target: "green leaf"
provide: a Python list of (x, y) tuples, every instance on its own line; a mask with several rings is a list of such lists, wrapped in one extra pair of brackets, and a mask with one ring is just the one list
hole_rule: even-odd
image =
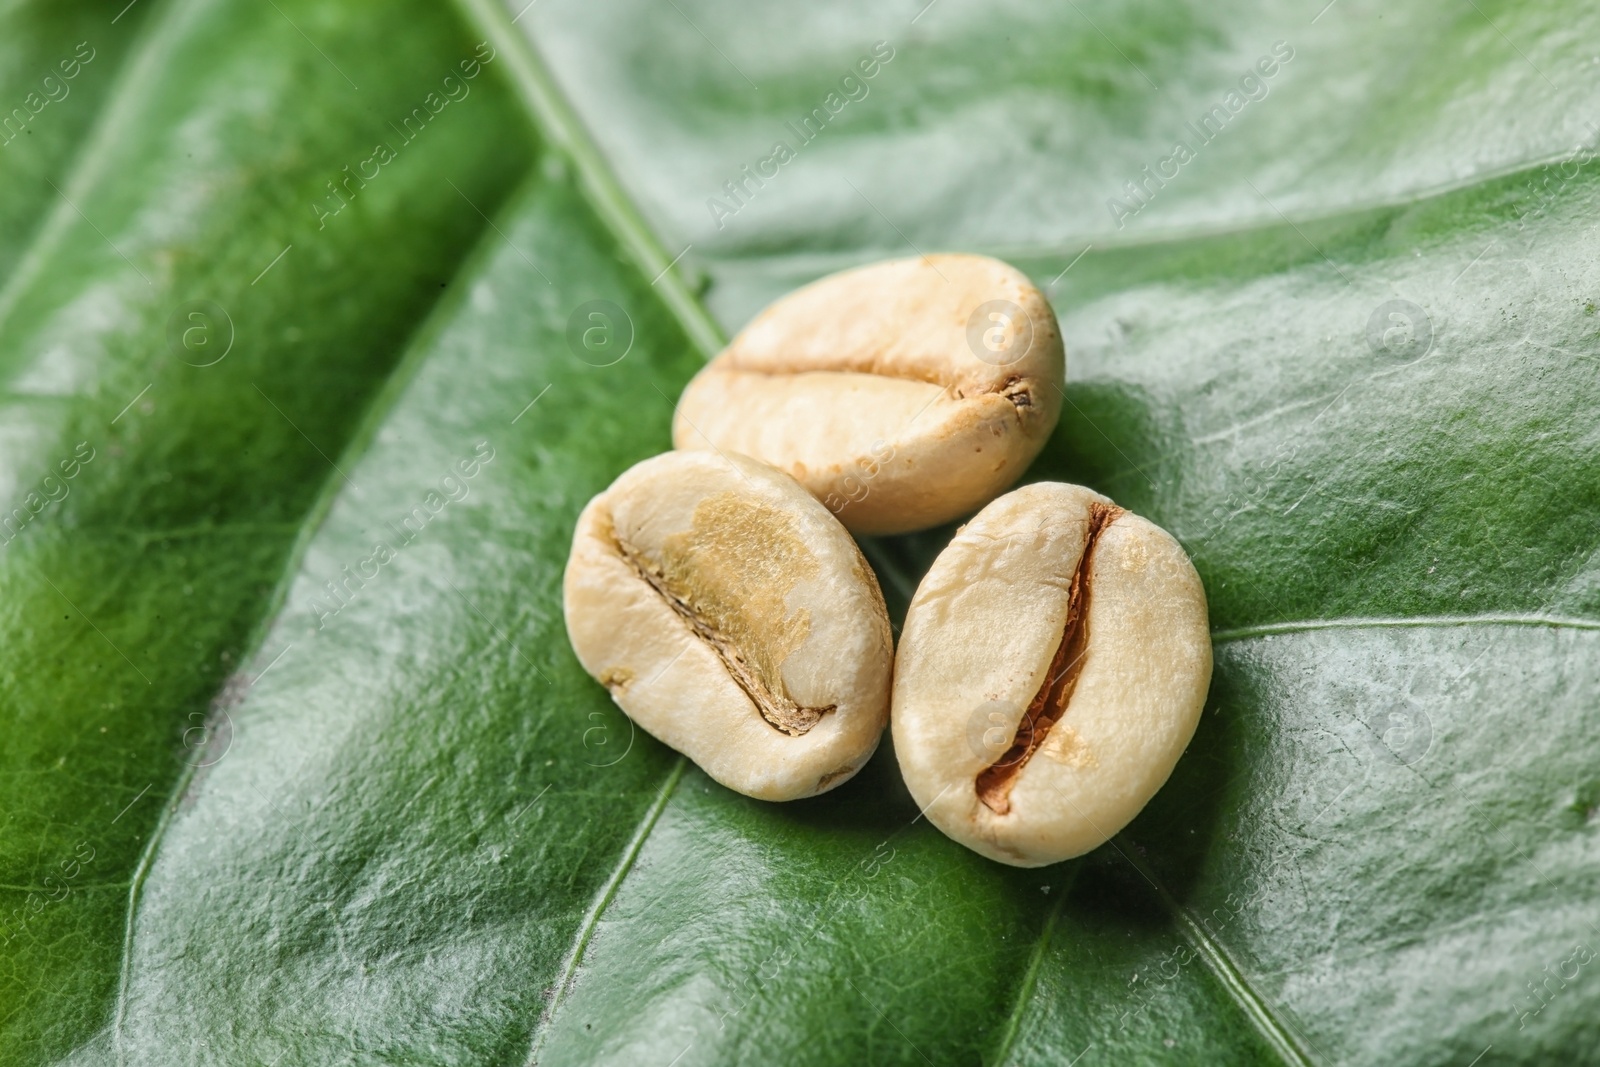
[[(788, 19), (734, 5), (467, 1), (459, 17), (429, 6), (159, 0), (126, 13), (87, 4), (12, 13), (20, 41), (104, 35), (103, 104), (41, 140), (0, 220), (0, 358), (8, 513), (84, 441), (95, 456), (0, 549), (6, 742), (0, 759), (0, 1063), (1470, 1063), (1595, 1063), (1596, 745), (1587, 721), (1600, 677), (1600, 471), (1595, 164), (1572, 144), (1593, 139), (1595, 14), (1555, 4), (1084, 5), (1001, 12), (952, 0), (868, 13), (847, 5)], [(629, 724), (571, 657), (560, 616), (560, 574), (577, 509), (625, 467), (668, 446), (672, 399), (721, 335), (787, 288), (850, 263), (940, 248), (1003, 254), (1050, 289), (1070, 352), (1064, 423), (1029, 476), (1087, 483), (1173, 531), (1193, 555), (1210, 595), (1217, 665), (1207, 714), (1174, 778), (1133, 826), (1090, 857), (1034, 872), (994, 866), (946, 840), (917, 815), (886, 746), (857, 780), (814, 801), (772, 806), (730, 794)], [(1294, 54), (1135, 212), (1107, 208), (1281, 40)], [(486, 39), (495, 58), (339, 211), (326, 184), (357, 168)], [(869, 544), (891, 600), (902, 605), (949, 530)], [(817, 106), (828, 120), (765, 184), (725, 191)], [(599, 313), (619, 348), (597, 353), (572, 339)], [(892, 53), (869, 79), (840, 83), (881, 40)], [(0, 56), (0, 86), (26, 86), (28, 65)]]
[(124, 2), (51, 4), (36, 0), (0, 10), (0, 178), (8, 192), (0, 205), (0, 277), (9, 275), (26, 249), (40, 214), (52, 207), (75, 149), (101, 107), (148, 7)]
[[(300, 540), (344, 482), (329, 460), (368, 435), (361, 416), (396, 373), (397, 357), (484, 228), (471, 200), (491, 212), (526, 170), (531, 150), (522, 119), (498, 85), (451, 107), (321, 231), (310, 205), (422, 98), (413, 69), (437, 83), (476, 41), (448, 15), (398, 5), (386, 17), (412, 22), (415, 31), (381, 43), (370, 38), (367, 13), (314, 6), (200, 3), (154, 5), (143, 21), (91, 4), (74, 16), (103, 51), (74, 83), (111, 82), (116, 53), (127, 52), (109, 100), (46, 196), (33, 189), (35, 231), (0, 289), (4, 509), (0, 513), (5, 739), (0, 758), (0, 1062), (53, 1062), (105, 1026), (118, 990), (130, 913), (173, 791), (205, 754), (207, 705), (222, 713), (277, 652), (251, 634), (273, 611)], [(41, 41), (69, 16), (40, 8), (32, 23)], [(75, 113), (51, 105), (36, 116), (41, 133)]]

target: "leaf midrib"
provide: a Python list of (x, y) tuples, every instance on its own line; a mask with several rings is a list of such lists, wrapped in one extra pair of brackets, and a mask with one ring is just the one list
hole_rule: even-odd
[(600, 219), (660, 295), (687, 336), (706, 360), (725, 345), (726, 339), (718, 325), (675, 267), (686, 251), (669, 254), (604, 159), (599, 148), (559, 88), (548, 67), (497, 0), (456, 0), (456, 5), (466, 19), (487, 34), (496, 49), (508, 53), (511, 86), (527, 110), (532, 127), (550, 149), (566, 156), (576, 170), (581, 188)]
[(1075, 884), (1082, 865), (1075, 865), (1061, 885), (1057, 886), (1057, 896), (1051, 907), (1025, 967), (1012, 1010), (1008, 1013), (1004, 1029), (997, 1045), (994, 1060), (995, 1067), (1003, 1067), (1019, 1032), (1027, 1004), (1032, 995), (1045, 954), (1052, 939), (1066, 900)]
[(680, 754), (641, 819), (612, 873), (585, 913), (553, 990), (549, 1005), (543, 1013), (532, 1037), (526, 1063), (527, 1067), (535, 1067), (538, 1055), (555, 1016), (570, 989), (583, 955), (602, 917), (636, 862), (647, 840), (675, 791), (686, 768), (687, 758)]

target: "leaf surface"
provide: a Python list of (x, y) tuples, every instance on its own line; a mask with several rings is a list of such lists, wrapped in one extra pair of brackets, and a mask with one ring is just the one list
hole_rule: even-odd
[[(363, 414), (396, 369), (396, 357), (485, 225), (467, 197), (492, 210), (526, 168), (530, 140), (506, 93), (493, 89), (452, 106), (322, 230), (310, 206), (331, 195), (326, 185), (371, 154), (371, 142), (423, 100), (411, 68), (441, 79), (475, 44), (450, 16), (393, 5), (372, 12), (414, 22), (417, 34), (380, 45), (368, 39), (366, 14), (317, 6), (199, 3), (154, 4), (113, 24), (117, 9), (92, 3), (13, 13), (37, 41), (110, 41), (74, 85), (110, 78), (118, 46), (127, 51), (103, 111), (78, 145), (57, 154), (59, 195), (19, 181), (17, 201), (40, 216), (0, 291), (0, 487), (0, 571), (5, 733), (0, 769), (0, 1062), (50, 1063), (104, 1027), (120, 980), (130, 905), (172, 790), (227, 739), (227, 711), (281, 650), (263, 648), (252, 632), (272, 611), (303, 526), (325, 507), (324, 486), (339, 475), (332, 460), (363, 435)], [(40, 137), (63, 135), (77, 92), (37, 115)]]
[[(3, 949), (12, 1063), (1294, 1063), (1597, 1062), (1592, 894), (1600, 788), (1590, 727), (1598, 660), (1595, 177), (1589, 153), (1594, 16), (1562, 5), (1135, 5), (831, 7), (804, 18), (717, 4), (544, 3), (521, 11), (468, 0), (465, 24), (396, 2), (381, 46), (353, 11), (186, 3), (153, 8), (113, 99), (133, 124), (101, 122), (71, 168), (85, 216), (47, 218), (5, 292), (4, 367), (18, 412), (17, 485), (91, 427), (124, 450), (7, 548), (9, 701), (27, 744), (7, 753), (8, 891), (23, 909), (80, 839), (110, 841)], [(1086, 483), (1171, 530), (1193, 555), (1210, 597), (1217, 671), (1202, 727), (1170, 783), (1131, 828), (1085, 859), (1026, 873), (977, 859), (918, 818), (886, 746), (857, 780), (817, 800), (769, 806), (730, 794), (628, 724), (570, 656), (560, 615), (560, 573), (577, 509), (630, 463), (667, 447), (672, 401), (708, 349), (726, 332), (782, 291), (848, 263), (950, 247), (1005, 254), (1050, 290), (1070, 352), (1064, 423), (1029, 476)], [(320, 231), (306, 203), (484, 37), (498, 50), (486, 76)], [(252, 316), (257, 346), (205, 371), (171, 359), (160, 318), (202, 278)], [(1281, 40), (1294, 54), (1136, 213), (1106, 208)], [(891, 602), (902, 607), (949, 529), (870, 545)], [(724, 190), (819, 105), (829, 120), (766, 184)], [(827, 96), (880, 40), (894, 53), (835, 114)], [(311, 265), (244, 282), (280, 232)], [(212, 154), (199, 172), (153, 139), (183, 130)], [(279, 89), (254, 101), (206, 90), (243, 72)], [(625, 356), (574, 341), (597, 310)], [(158, 408), (111, 417), (149, 379)], [(230, 106), (274, 121), (228, 138)], [(183, 193), (200, 202), (191, 214), (158, 210)], [(253, 659), (231, 682), (221, 651)]]

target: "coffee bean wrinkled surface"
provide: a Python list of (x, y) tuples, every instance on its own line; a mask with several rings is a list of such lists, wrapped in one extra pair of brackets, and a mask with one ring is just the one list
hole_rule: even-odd
[(1212, 662), (1204, 589), (1184, 551), (1168, 533), (1082, 486), (1038, 482), (996, 499), (961, 529), (924, 578), (908, 610), (897, 655), (891, 720), (895, 751), (910, 792), (931, 821), (952, 838), (993, 859), (1016, 866), (1042, 866), (1088, 852), (1122, 829), (1163, 785), (1196, 729), (1209, 684)]
[(580, 662), (639, 726), (687, 756), (729, 789), (767, 800), (786, 800), (814, 795), (845, 782), (867, 761), (879, 742), (887, 717), (892, 661), (892, 634), (879, 587), (849, 532), (789, 475), (741, 456), (696, 451), (666, 453), (635, 465), (589, 503), (580, 516), (564, 579), (564, 606), (569, 637)]
[(799, 289), (766, 308), (689, 384), (679, 403), (672, 434), (677, 449), (740, 452), (789, 472), (856, 533), (885, 534), (922, 529), (969, 514), (1009, 487), (1037, 454), (1058, 421), (1066, 361), (1056, 320), (1044, 296), (1020, 271), (991, 258), (967, 255), (936, 255), (879, 263), (835, 274)]

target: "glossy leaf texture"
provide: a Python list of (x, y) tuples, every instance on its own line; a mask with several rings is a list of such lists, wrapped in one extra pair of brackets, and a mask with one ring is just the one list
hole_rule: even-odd
[[(1592, 156), (1596, 15), (1576, 5), (928, 4), (777, 11), (732, 4), (467, 0), (463, 9), (161, 0), (126, 13), (87, 4), (9, 14), (27, 40), (65, 40), (104, 22), (103, 104), (38, 143), (0, 243), (5, 494), (30, 516), (0, 551), (7, 744), (0, 751), (0, 1062), (26, 1064), (621, 1063), (1596, 1063), (1600, 779), (1590, 721), (1599, 675), (1596, 178)], [(630, 726), (570, 655), (560, 616), (559, 577), (576, 511), (624, 467), (666, 447), (673, 399), (718, 335), (781, 292), (844, 264), (949, 248), (1005, 255), (1049, 290), (1070, 352), (1064, 423), (1029, 476), (1086, 483), (1171, 530), (1192, 553), (1209, 593), (1218, 667), (1202, 728), (1170, 784), (1130, 829), (1085, 859), (1026, 873), (979, 860), (920, 820), (886, 747), (858, 779), (817, 800), (774, 806), (734, 796)], [(902, 605), (949, 530), (870, 544), (891, 601)], [(476, 54), (494, 56), (458, 100), (443, 79)], [(375, 176), (331, 190), (374, 154), (373, 141), (400, 145)], [(796, 152), (761, 184), (747, 178), (780, 139)], [(1204, 142), (1185, 130), (1215, 104), (1228, 119)], [(1191, 140), (1175, 176), (1128, 189)], [(27, 84), (26, 63), (2, 61), (0, 85)], [(95, 456), (64, 478), (80, 440)]]
[[(398, 356), (485, 227), (474, 202), (492, 211), (527, 169), (531, 140), (513, 103), (498, 87), (453, 104), (322, 229), (310, 204), (338, 203), (327, 185), (358, 164), (455, 64), (476, 45), (452, 14), (401, 5), (363, 11), (280, 4), (159, 3), (116, 20), (118, 5), (55, 5), (9, 16), (36, 29), (37, 62), (83, 34), (101, 53), (74, 81), (77, 91), (34, 116), (39, 140), (0, 149), (58, 147), (92, 78), (116, 81), (72, 152), (34, 153), (38, 182), (18, 173), (7, 211), (31, 201), (32, 232), (20, 254), (7, 257), (0, 299), (0, 449), (4, 739), (0, 756), (0, 1062), (53, 1062), (105, 1025), (122, 970), (130, 897), (174, 786), (206, 758), (208, 706), (220, 717), (276, 654), (251, 634), (271, 612), (298, 541), (340, 476), (331, 461), (364, 432), (362, 415), (395, 372)], [(368, 16), (413, 22), (416, 33), (380, 43), (368, 36)]]

